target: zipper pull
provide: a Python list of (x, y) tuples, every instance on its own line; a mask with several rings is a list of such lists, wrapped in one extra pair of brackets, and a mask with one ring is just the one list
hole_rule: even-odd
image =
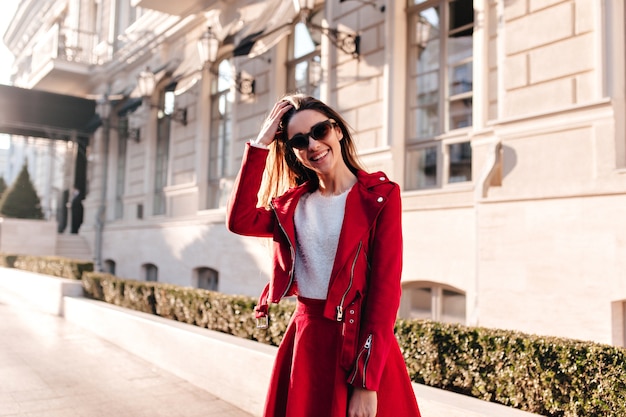
[(337, 312), (336, 315), (336, 321), (341, 322), (343, 318), (343, 307), (340, 305), (336, 307)]
[(369, 350), (371, 347), (372, 339), (372, 335), (370, 334), (366, 340), (365, 345), (364, 343), (364, 348)]

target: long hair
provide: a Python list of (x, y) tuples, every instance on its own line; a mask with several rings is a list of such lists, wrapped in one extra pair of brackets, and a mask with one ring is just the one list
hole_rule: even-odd
[(343, 138), (340, 142), (342, 157), (350, 171), (355, 174), (363, 168), (358, 158), (356, 147), (345, 120), (333, 109), (321, 101), (313, 97), (300, 94), (286, 95), (281, 99), (292, 104), (292, 108), (284, 114), (280, 122), (278, 135), (271, 145), (264, 175), (264, 179), (259, 194), (261, 203), (267, 207), (273, 198), (282, 194), (289, 188), (302, 184), (307, 181), (311, 183), (313, 189), (317, 189), (319, 185), (319, 179), (316, 173), (302, 164), (297, 158), (293, 150), (288, 147), (287, 126), (292, 117), (297, 113), (304, 110), (314, 110), (336, 121), (342, 132)]

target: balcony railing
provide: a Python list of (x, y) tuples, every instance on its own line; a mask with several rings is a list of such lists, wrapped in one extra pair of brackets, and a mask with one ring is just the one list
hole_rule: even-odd
[(45, 65), (52, 60), (59, 60), (84, 64), (89, 65), (101, 63), (109, 59), (111, 54), (111, 48), (104, 43), (101, 45), (97, 44), (97, 37), (95, 33), (88, 32), (62, 27), (56, 24), (42, 38), (33, 49), (33, 55), (31, 65), (32, 72), (38, 71)]

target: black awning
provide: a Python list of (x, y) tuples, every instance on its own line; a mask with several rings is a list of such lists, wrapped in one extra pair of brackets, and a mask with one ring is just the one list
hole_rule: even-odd
[(0, 133), (67, 140), (74, 134), (78, 136), (86, 136), (93, 133), (96, 104), (95, 100), (37, 90), (19, 88), (14, 86), (0, 85)]
[(247, 56), (251, 51), (254, 45), (259, 38), (263, 36), (264, 31), (258, 31), (247, 36), (243, 38), (235, 48), (234, 47), (233, 56)]
[(142, 105), (142, 98), (127, 98), (123, 103), (117, 110), (118, 117), (119, 116), (124, 116), (128, 114), (133, 113), (138, 107)]

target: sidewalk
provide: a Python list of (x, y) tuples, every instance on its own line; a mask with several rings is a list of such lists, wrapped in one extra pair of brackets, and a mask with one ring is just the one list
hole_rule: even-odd
[(37, 312), (2, 299), (0, 293), (0, 417), (24, 416), (31, 417), (156, 417), (160, 416), (177, 417), (250, 417), (250, 415), (187, 382), (168, 373), (129, 353), (78, 328), (59, 317)]

